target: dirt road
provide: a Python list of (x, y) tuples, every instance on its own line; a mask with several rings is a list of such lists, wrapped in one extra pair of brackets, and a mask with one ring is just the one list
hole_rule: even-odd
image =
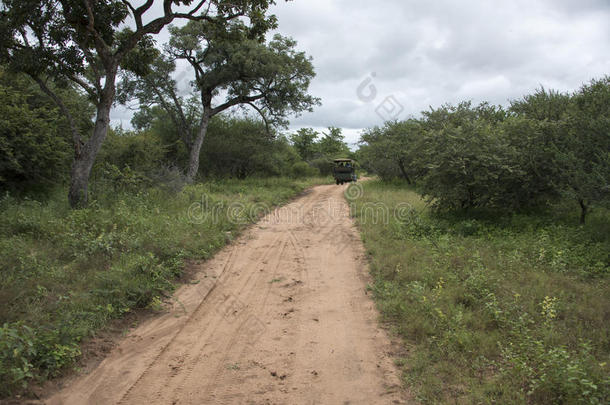
[(400, 388), (397, 373), (389, 356), (390, 344), (385, 332), (378, 327), (374, 304), (366, 293), (367, 271), (362, 244), (349, 216), (343, 193), (347, 186), (317, 186), (302, 197), (265, 217), (212, 259), (202, 265), (192, 284), (184, 286), (175, 293), (173, 305), (162, 315), (139, 326), (92, 372), (79, 378), (45, 402), (52, 404), (385, 404), (406, 402), (405, 394)]

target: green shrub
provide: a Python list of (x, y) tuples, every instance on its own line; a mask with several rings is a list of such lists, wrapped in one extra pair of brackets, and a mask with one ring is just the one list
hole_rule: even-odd
[(8, 190), (22, 192), (37, 188), (47, 189), (54, 184), (58, 184), (58, 173), (60, 173), (59, 180), (64, 179), (69, 167), (70, 152), (71, 146), (67, 138), (60, 133), (60, 120), (56, 115), (54, 109), (47, 106), (33, 106), (28, 103), (28, 98), (31, 94), (24, 93), (4, 83), (7, 74), (0, 69), (0, 190)]
[(321, 157), (312, 160), (309, 164), (313, 168), (317, 169), (318, 175), (328, 176), (332, 175), (332, 171), (334, 166), (333, 160), (329, 157)]
[(290, 176), (291, 165), (300, 159), (294, 149), (282, 135), (267, 127), (263, 121), (251, 118), (233, 117), (221, 114), (216, 116), (211, 120), (208, 132), (202, 146), (200, 161), (200, 176), (205, 177), (215, 176), (220, 177), (244, 178), (254, 176)]
[(305, 162), (297, 162), (292, 165), (291, 170), (291, 177), (296, 178), (303, 178), (319, 176), (320, 174), (319, 170), (309, 165)]
[(108, 135), (96, 160), (97, 164), (102, 171), (107, 167), (116, 167), (119, 171), (128, 167), (133, 171), (143, 174), (149, 174), (155, 172), (161, 167), (160, 163), (164, 162), (167, 149), (163, 144), (161, 139), (151, 131), (135, 132), (125, 131), (119, 128), (110, 130)]
[(20, 323), (4, 323), (0, 330), (0, 380), (4, 381), (0, 386), (0, 396), (4, 396), (12, 394), (14, 389), (18, 387), (23, 388), (27, 387), (27, 380), (33, 377), (33, 366), (31, 362), (36, 353), (34, 342), (34, 333), (32, 329)]
[(429, 203), (439, 211), (468, 211), (482, 208), (493, 209), (499, 212), (524, 212), (533, 208), (549, 209), (551, 204), (566, 198), (572, 199), (580, 213), (579, 222), (584, 223), (594, 207), (610, 207), (610, 156), (607, 152), (610, 148), (610, 77), (606, 76), (598, 80), (592, 80), (571, 94), (541, 89), (512, 102), (509, 110), (483, 102), (475, 106), (470, 102), (448, 105), (422, 112), (422, 118), (388, 123), (364, 131), (361, 136), (361, 148), (357, 153), (364, 168), (376, 173), (384, 180), (402, 177), (407, 184), (415, 184)]
[(595, 358), (591, 354), (591, 346), (583, 341), (577, 351), (570, 350), (564, 346), (550, 346), (526, 333), (522, 332), (515, 341), (501, 346), (502, 356), (500, 369), (501, 377), (509, 384), (518, 384), (524, 397), (530, 402), (541, 403), (589, 404), (593, 405), (606, 403), (610, 389), (610, 378), (601, 374), (596, 369)]

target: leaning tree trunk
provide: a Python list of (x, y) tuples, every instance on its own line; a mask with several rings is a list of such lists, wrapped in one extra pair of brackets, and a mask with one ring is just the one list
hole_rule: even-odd
[(97, 107), (96, 120), (92, 135), (87, 142), (82, 145), (75, 145), (75, 158), (72, 166), (70, 187), (68, 196), (69, 202), (72, 208), (81, 208), (86, 206), (88, 202), (88, 186), (90, 174), (97, 155), (106, 137), (110, 121), (110, 112), (114, 96), (114, 85), (109, 85), (103, 90), (100, 102)]
[(585, 202), (584, 199), (579, 199), (579, 204), (581, 208), (580, 219), (580, 221), (579, 221), (581, 225), (584, 225), (586, 221), (586, 216), (588, 212), (588, 207)]
[(198, 171), (199, 167), (200, 149), (201, 151), (202, 144), (205, 137), (210, 119), (210, 114), (206, 111), (204, 111), (200, 123), (199, 129), (196, 137), (193, 141), (191, 145), (189, 159), (189, 163), (187, 171), (186, 179), (188, 183), (192, 183)]
[(398, 161), (398, 165), (402, 175), (405, 180), (406, 180), (407, 184), (411, 185), (412, 184), (411, 180), (408, 175), (404, 166), (404, 164), (402, 160), (400, 158)]

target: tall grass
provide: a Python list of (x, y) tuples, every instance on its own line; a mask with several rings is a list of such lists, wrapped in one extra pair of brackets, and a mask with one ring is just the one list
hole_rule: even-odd
[(233, 238), (245, 224), (255, 221), (264, 208), (283, 203), (319, 179), (296, 180), (274, 178), (262, 179), (212, 181), (187, 187), (178, 192), (153, 188), (137, 191), (106, 191), (94, 186), (93, 200), (87, 209), (70, 210), (63, 189), (59, 189), (44, 202), (6, 196), (0, 200), (0, 371), (0, 395), (7, 396), (25, 388), (32, 379), (42, 380), (57, 375), (80, 355), (80, 343), (109, 321), (135, 309), (155, 305), (163, 295), (170, 293), (182, 271), (186, 259), (206, 259)]
[[(578, 218), (563, 215), (559, 210), (550, 216), (537, 213), (507, 216), (477, 212), (466, 215), (435, 215), (429, 212), (417, 193), (400, 185), (371, 181), (364, 183), (364, 196), (352, 202), (371, 262), (374, 283), (371, 287), (383, 317), (403, 339), (408, 354), (399, 360), (405, 381), (424, 403), (486, 403), (519, 404), (525, 403), (594, 404), (608, 403), (610, 399), (610, 341), (609, 337), (610, 301), (609, 276), (610, 260), (610, 216), (606, 210), (594, 213), (586, 226), (578, 226)], [(362, 217), (362, 206), (383, 202), (392, 214), (395, 207), (410, 205), (413, 209), (408, 215), (390, 216), (387, 223)]]

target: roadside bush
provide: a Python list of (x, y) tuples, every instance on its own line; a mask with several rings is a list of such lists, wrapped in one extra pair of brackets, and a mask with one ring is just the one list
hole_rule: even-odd
[(381, 127), (375, 127), (364, 131), (361, 136), (361, 146), (358, 152), (358, 156), (361, 161), (362, 167), (373, 172), (386, 181), (401, 178), (409, 184), (415, 184), (417, 180), (425, 174), (427, 170), (421, 162), (421, 156), (424, 151), (424, 134), (422, 122), (414, 119), (409, 119), (405, 121), (388, 121)]
[(300, 158), (282, 135), (267, 127), (263, 121), (251, 118), (232, 117), (227, 115), (218, 115), (211, 120), (207, 135), (203, 143), (200, 160), (200, 176), (205, 177), (226, 177), (242, 179), (253, 176), (289, 176), (292, 164)]
[(133, 132), (125, 131), (119, 128), (110, 130), (96, 161), (96, 167), (103, 172), (107, 167), (112, 166), (122, 170), (128, 167), (133, 171), (138, 172), (142, 175), (147, 175), (158, 170), (163, 164), (165, 160), (166, 149), (161, 140), (152, 131)]
[(4, 323), (0, 330), (0, 378), (3, 382), (0, 386), (0, 397), (4, 397), (13, 393), (14, 387), (25, 388), (27, 385), (27, 380), (33, 377), (33, 366), (31, 362), (36, 353), (34, 342), (34, 333), (32, 329), (20, 323)]
[(334, 166), (333, 159), (326, 157), (320, 157), (313, 160), (309, 163), (311, 167), (315, 168), (320, 175), (324, 176), (328, 176), (332, 175), (332, 171)]
[(502, 357), (499, 370), (502, 378), (509, 384), (519, 384), (522, 393), (530, 402), (541, 403), (589, 404), (594, 405), (606, 403), (606, 396), (610, 389), (610, 378), (601, 374), (596, 365), (596, 359), (592, 356), (590, 344), (582, 341), (577, 349), (571, 351), (564, 346), (555, 346), (547, 344), (525, 332), (521, 332), (515, 340), (501, 347)]
[(152, 184), (170, 193), (176, 193), (182, 190), (187, 185), (186, 176), (177, 166), (162, 166), (154, 171), (149, 176)]
[(291, 177), (296, 178), (303, 178), (319, 176), (321, 174), (317, 168), (311, 166), (305, 162), (297, 162), (292, 165), (291, 170)]
[(98, 169), (97, 177), (95, 187), (98, 191), (100, 193), (104, 194), (111, 190), (118, 192), (136, 192), (141, 189), (151, 186), (153, 184), (152, 179), (142, 172), (133, 170), (128, 164), (121, 169), (113, 164), (105, 162), (102, 167)]

